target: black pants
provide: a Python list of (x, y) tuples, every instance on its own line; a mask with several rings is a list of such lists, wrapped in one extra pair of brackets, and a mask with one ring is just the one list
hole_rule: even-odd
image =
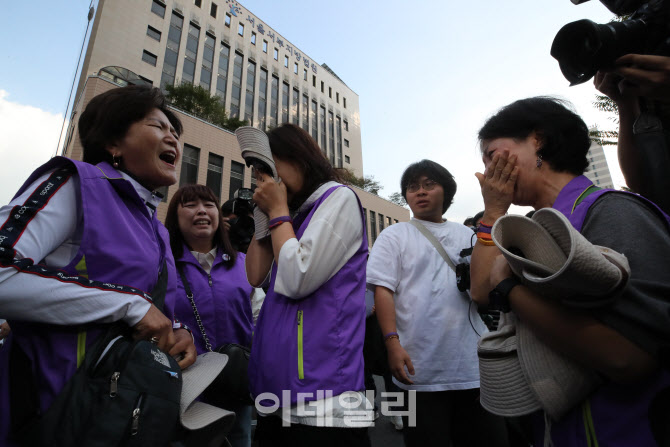
[(299, 424), (292, 424), (288, 427), (283, 427), (281, 418), (274, 416), (258, 416), (257, 421), (257, 426), (255, 434), (255, 439), (260, 447), (282, 447), (286, 446), (297, 447), (371, 447), (367, 428), (318, 427)]
[[(450, 447), (508, 447), (508, 437), (504, 419), (488, 412), (482, 408), (479, 399), (479, 389), (432, 392), (416, 392), (416, 427), (409, 427), (409, 416), (403, 416), (404, 429), (403, 434), (406, 447), (427, 447), (431, 446)], [(408, 402), (408, 392), (403, 390), (405, 406)]]

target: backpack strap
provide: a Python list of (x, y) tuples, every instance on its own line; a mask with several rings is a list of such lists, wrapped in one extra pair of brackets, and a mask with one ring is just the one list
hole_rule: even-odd
[(443, 247), (431, 232), (422, 224), (413, 218), (409, 223), (419, 230), (428, 240), (435, 248), (447, 264), (452, 270), (452, 271), (457, 272), (454, 264), (449, 257)]

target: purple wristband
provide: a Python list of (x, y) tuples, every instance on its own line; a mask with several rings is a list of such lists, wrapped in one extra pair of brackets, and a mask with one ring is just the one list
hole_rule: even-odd
[(393, 336), (398, 336), (398, 333), (396, 332), (390, 332), (388, 333), (384, 336), (384, 340), (386, 340), (390, 337)]
[(288, 216), (280, 216), (278, 217), (270, 220), (268, 224), (268, 228), (272, 228), (284, 222), (287, 222), (291, 223), (292, 219)]
[(491, 227), (488, 227), (480, 225), (477, 230), (478, 233), (484, 233), (491, 234)]

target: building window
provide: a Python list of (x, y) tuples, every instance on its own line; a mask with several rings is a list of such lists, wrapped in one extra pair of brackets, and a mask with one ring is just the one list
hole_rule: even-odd
[(364, 212), (364, 224), (366, 236), (366, 238), (369, 242), (369, 234), (367, 222), (368, 221), (367, 214), (367, 209), (363, 208)]
[(151, 7), (151, 11), (162, 18), (164, 18), (165, 17), (166, 7), (163, 3), (156, 0), (154, 0)]
[(253, 126), (254, 99), (255, 89), (255, 82), (256, 64), (253, 62), (248, 60), (247, 67), (246, 89), (245, 104), (245, 119), (248, 123), (249, 126)]
[(184, 143), (180, 179), (180, 187), (187, 184), (196, 184), (198, 176), (198, 169), (200, 149)]
[(392, 219), (391, 217), (387, 217), (387, 227), (392, 225)]
[(307, 69), (305, 67), (303, 75), (304, 81), (307, 81), (307, 77), (308, 77), (307, 73)]
[(211, 5), (210, 9), (210, 13), (211, 17), (216, 18), (217, 15), (218, 5), (212, 2)]
[(312, 82), (313, 87), (316, 87), (316, 77), (317, 76), (313, 75)]
[(344, 139), (344, 145), (345, 147), (349, 147), (349, 141), (346, 139)]
[(343, 97), (343, 106), (346, 110), (347, 105), (346, 107), (346, 97)]
[(384, 227), (384, 216), (381, 214), (378, 215), (379, 229), (379, 233), (381, 233), (383, 231)]
[(296, 63), (294, 63), (294, 74), (296, 74), (297, 76), (298, 72), (298, 64)]
[(240, 114), (241, 88), (241, 83), (243, 67), (243, 55), (239, 53), (235, 52), (233, 64), (233, 70), (232, 91), (230, 109), (230, 116), (233, 118), (239, 118)]
[(278, 61), (278, 49), (276, 48), (274, 48), (273, 56), (275, 61)]
[(340, 104), (339, 103), (339, 93), (336, 92), (336, 103)]
[(336, 166), (335, 154), (336, 152), (334, 142), (334, 115), (332, 111), (328, 111), (328, 121), (329, 141), (328, 150), (330, 154), (330, 161), (332, 166)]
[(182, 82), (186, 82), (193, 83), (194, 81), (195, 67), (197, 56), (200, 28), (190, 22), (186, 48), (182, 78)]
[(194, 0), (194, 2), (195, 6), (200, 8), (202, 3), (202, 0)]
[(396, 224), (400, 222), (396, 219), (394, 219), (394, 223)]
[(327, 158), (326, 133), (326, 118), (325, 107), (321, 105), (319, 116), (320, 125), (321, 141), (321, 148), (323, 153)]
[(309, 132), (309, 100), (308, 96), (304, 93), (302, 100), (302, 125), (303, 129), (307, 132)]
[(226, 95), (227, 81), (229, 58), (230, 48), (222, 43), (221, 46), (219, 58), (217, 78), (216, 91), (216, 95), (220, 97), (221, 104), (225, 104)]
[(292, 121), (294, 125), (299, 125), (299, 111), (300, 97), (299, 92), (297, 89), (293, 89), (292, 101), (291, 108)]
[(213, 36), (206, 34), (203, 55), (200, 84), (209, 93), (211, 86), (214, 54), (215, 40)]
[(349, 131), (349, 125), (347, 120), (345, 120), (347, 119), (343, 120), (344, 128), (345, 131)]
[(256, 43), (256, 33), (252, 31), (251, 36), (251, 44), (255, 45)]
[(289, 123), (289, 86), (287, 83), (283, 83), (282, 86), (282, 123)]
[(317, 108), (318, 108), (316, 100), (312, 100), (311, 107), (311, 120), (312, 136), (314, 140), (318, 143), (318, 127)]
[(321, 93), (324, 93), (325, 89), (324, 81), (321, 81)]
[(268, 77), (268, 73), (266, 69), (261, 68), (259, 82), (258, 114), (259, 125), (258, 128), (264, 131), (266, 130), (267, 97)]
[(231, 174), (230, 178), (229, 199), (230, 200), (234, 198), (234, 195), (237, 190), (243, 187), (244, 171), (244, 164), (233, 161), (231, 163)]
[(145, 50), (143, 50), (142, 59), (143, 61), (148, 63), (153, 66), (156, 66), (157, 62), (157, 56)]
[(227, 13), (225, 15), (225, 22), (224, 20), (225, 26), (230, 27), (231, 25), (231, 15)]
[(375, 212), (371, 210), (370, 213), (370, 224), (371, 234), (372, 238), (371, 239), (373, 245), (375, 241), (377, 236), (377, 229), (376, 225)]
[(342, 136), (342, 131), (341, 120), (340, 116), (336, 116), (336, 127), (337, 133), (336, 137), (337, 155), (337, 167), (341, 168), (343, 165), (343, 159)]
[(270, 95), (270, 119), (269, 126), (273, 128), (277, 126), (278, 122), (278, 108), (279, 86), (279, 81), (278, 77), (273, 75), (271, 80)]
[(263, 40), (263, 46), (262, 44), (263, 52), (266, 53), (267, 53), (268, 47), (268, 42), (265, 40)]
[(240, 23), (238, 25), (238, 35), (243, 36), (244, 34), (244, 24)]
[(288, 68), (289, 64), (289, 60), (288, 56), (285, 56), (284, 60), (284, 64), (285, 68)]
[(161, 88), (168, 84), (174, 86), (179, 51), (183, 25), (183, 18), (173, 11), (171, 19), (167, 40), (166, 50), (163, 65), (161, 81)]
[(221, 197), (221, 192), (223, 173), (223, 157), (210, 152), (209, 155), (207, 171), (206, 185), (211, 188), (214, 192), (219, 201)]
[(328, 94), (330, 99), (331, 97), (332, 99), (332, 87), (330, 87), (328, 88), (329, 92)]
[(147, 35), (155, 40), (160, 42), (161, 38), (161, 32), (154, 28), (150, 26), (148, 26), (147, 31)]
[(345, 158), (345, 162), (348, 164), (350, 164), (350, 157), (347, 155), (345, 155), (344, 158)]

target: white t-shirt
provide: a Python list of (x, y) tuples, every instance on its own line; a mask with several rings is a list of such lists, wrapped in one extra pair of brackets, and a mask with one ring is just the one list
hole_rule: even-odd
[[(367, 266), (367, 284), (383, 286), (393, 291), (396, 315), (396, 325), (401, 344), (411, 358), (416, 374), (409, 377), (415, 384), (408, 386), (393, 380), (400, 388), (421, 391), (437, 391), (479, 388), (479, 376), (477, 352), (477, 341), (486, 328), (469, 296), (457, 290), (455, 274), (428, 239), (409, 223), (399, 223), (385, 229), (376, 241), (371, 251)], [(463, 225), (451, 222), (436, 223), (420, 221), (439, 241), (455, 265), (470, 259), (459, 257), (460, 250), (471, 247), (472, 230)]]

